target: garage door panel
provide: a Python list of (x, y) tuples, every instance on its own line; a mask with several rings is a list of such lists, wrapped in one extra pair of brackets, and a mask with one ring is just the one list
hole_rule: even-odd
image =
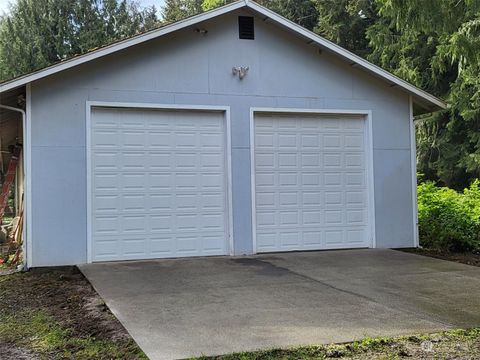
[(295, 208), (299, 206), (299, 198), (298, 200), (299, 195), (298, 192), (284, 191), (286, 192), (280, 192), (279, 195), (279, 205), (280, 205), (287, 208), (290, 207), (295, 207)]
[(94, 109), (92, 114), (91, 143), (92, 234), (92, 260), (97, 261), (186, 256), (223, 255), (227, 253), (228, 225), (228, 213), (226, 191), (226, 142), (224, 113), (200, 112), (138, 110)]
[[(306, 172), (303, 172), (299, 173), (299, 182), (297, 183), (288, 183), (285, 181), (280, 181), (280, 185), (292, 185), (296, 186), (299, 183), (302, 188), (303, 189), (318, 190), (319, 186), (323, 183), (322, 178), (322, 174), (317, 171), (310, 171)], [(282, 177), (280, 177), (280, 180), (282, 180)], [(293, 179), (293, 176), (290, 177)], [(280, 176), (282, 175), (281, 173)]]
[(345, 175), (345, 184), (348, 186), (353, 186), (351, 187), (357, 186), (363, 189), (366, 185), (366, 172), (364, 171), (357, 171), (355, 172), (347, 172)]
[(368, 201), (366, 181), (365, 121), (361, 118), (290, 115), (277, 115), (257, 115), (254, 124), (254, 137), (256, 242), (258, 252), (355, 247), (368, 247)]
[(113, 238), (97, 238), (95, 245), (95, 250), (96, 258), (100, 261), (104, 261), (113, 260), (119, 257), (121, 251), (120, 247), (122, 244), (117, 240)]
[(112, 149), (117, 149), (119, 145), (118, 142), (119, 134), (118, 130), (104, 129), (100, 128), (96, 128), (95, 134), (92, 134), (92, 147), (99, 150), (103, 149), (107, 150)]
[(323, 219), (324, 215), (322, 210), (303, 210), (301, 213), (301, 218), (302, 220), (301, 225), (305, 227), (310, 226), (318, 227), (319, 226), (323, 226)]
[(143, 213), (148, 206), (148, 199), (146, 195), (142, 193), (137, 194), (124, 194), (121, 198), (121, 202), (118, 206), (118, 209), (124, 213)]
[(336, 248), (344, 246), (345, 240), (345, 231), (341, 230), (338, 230), (334, 229), (336, 230), (326, 230), (325, 233), (325, 244), (326, 248)]
[(343, 189), (344, 183), (345, 185), (344, 179), (345, 181), (343, 174), (340, 172), (325, 171), (323, 177), (323, 184), (326, 190), (327, 189), (334, 190)]
[(119, 174), (114, 173), (108, 174), (93, 174), (92, 185), (93, 189), (92, 190), (96, 192), (102, 191), (105, 195), (106, 194), (110, 193), (119, 189), (120, 185), (120, 178)]
[(147, 140), (146, 144), (150, 149), (155, 150), (168, 150), (172, 148), (173, 143), (171, 135), (169, 131), (150, 130), (147, 135)]
[[(318, 150), (321, 145), (322, 141), (322, 135), (316, 134), (301, 134), (300, 137), (300, 145), (303, 151), (314, 150), (312, 151)], [(318, 131), (317, 128), (314, 128), (313, 131)]]
[(265, 192), (257, 194), (256, 199), (256, 205), (257, 209), (261, 210), (265, 209), (274, 208), (277, 204), (276, 193), (272, 192)]
[(130, 173), (120, 173), (120, 192), (143, 192), (147, 190), (147, 186), (145, 180), (146, 172), (134, 172)]
[(147, 174), (146, 181), (149, 187), (150, 191), (157, 191), (162, 192), (173, 189), (174, 185), (173, 181), (174, 179), (174, 174), (167, 172), (163, 173), (151, 173)]
[(277, 242), (278, 237), (276, 232), (259, 232), (256, 236), (257, 247), (257, 251), (262, 252), (274, 251), (278, 249)]
[(138, 130), (127, 130), (123, 129), (119, 136), (120, 142), (120, 146), (125, 149), (132, 150), (144, 150), (147, 138), (147, 134), (146, 131)]
[(199, 154), (198, 157), (198, 164), (202, 170), (203, 169), (214, 170), (221, 171), (224, 165), (224, 159), (221, 154), (214, 152), (212, 153), (207, 153)]
[(105, 151), (97, 152), (97, 156), (93, 160), (93, 168), (97, 175), (99, 171), (103, 171), (107, 172), (109, 171), (116, 172), (119, 168), (119, 157), (117, 152)]
[(301, 197), (302, 201), (301, 203), (304, 208), (308, 208), (317, 207), (323, 208), (323, 204), (325, 203), (324, 198), (325, 198), (325, 194), (318, 191), (310, 191), (306, 190), (306, 191), (301, 192)]
[(216, 192), (212, 192), (208, 193), (203, 193), (200, 199), (198, 204), (199, 208), (203, 211), (223, 211), (224, 207), (224, 194)]
[(320, 168), (325, 161), (325, 160), (322, 159), (322, 155), (318, 153), (314, 152), (315, 153), (304, 153), (299, 155), (300, 161), (299, 160), (300, 168), (303, 169), (316, 170)]
[(97, 214), (113, 214), (118, 213), (121, 202), (120, 195), (100, 194), (97, 191), (97, 195), (93, 201), (93, 208)]
[(219, 134), (213, 133), (200, 133), (199, 144), (199, 146), (203, 149), (207, 151), (221, 151), (223, 146), (221, 139), (217, 136)]
[(200, 180), (200, 184), (202, 192), (203, 191), (221, 191), (223, 187), (223, 174), (221, 173), (217, 173), (209, 172), (207, 173), (201, 173), (197, 179), (198, 180)]
[(142, 257), (146, 255), (147, 251), (147, 243), (145, 238), (141, 237), (137, 237), (133, 238), (125, 239), (122, 244), (122, 251), (124, 256), (133, 257)]
[(111, 235), (115, 236), (119, 234), (121, 230), (121, 220), (118, 216), (113, 214), (114, 215), (100, 215), (96, 217), (95, 225), (94, 223), (93, 228), (93, 232), (94, 236), (99, 237)]

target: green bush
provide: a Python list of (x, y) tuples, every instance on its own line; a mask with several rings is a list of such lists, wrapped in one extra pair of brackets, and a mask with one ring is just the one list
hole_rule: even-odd
[(421, 246), (428, 248), (447, 251), (463, 252), (466, 251), (480, 251), (480, 182), (477, 180), (468, 188), (462, 193), (457, 192), (451, 189), (443, 187), (437, 187), (434, 183), (430, 182), (423, 183), (418, 186), (418, 207), (420, 242)]

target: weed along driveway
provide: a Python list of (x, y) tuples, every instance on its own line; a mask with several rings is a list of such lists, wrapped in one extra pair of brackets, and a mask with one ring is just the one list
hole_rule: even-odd
[(480, 326), (480, 268), (391, 250), (346, 250), (336, 251), (275, 254), (243, 258), (209, 258), (94, 264), (82, 266), (82, 271), (140, 346), (152, 360), (223, 354), (233, 352), (314, 344), (351, 341), (368, 336), (391, 336), (456, 328)]

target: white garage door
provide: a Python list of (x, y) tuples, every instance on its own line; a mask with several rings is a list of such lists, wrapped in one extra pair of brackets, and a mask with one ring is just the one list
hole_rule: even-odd
[(90, 170), (91, 176), (90, 232), (91, 236), (91, 261), (99, 261), (198, 256), (223, 255), (228, 252), (228, 224), (225, 115), (221, 112), (216, 112), (93, 108), (91, 118)]
[(328, 249), (367, 247), (371, 246), (369, 233), (365, 120), (360, 117), (337, 116), (278, 115), (256, 115), (254, 125), (255, 201), (256, 242), (257, 252)]

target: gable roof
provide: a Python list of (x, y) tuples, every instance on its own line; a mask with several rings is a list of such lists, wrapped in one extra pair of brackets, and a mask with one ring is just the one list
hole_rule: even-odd
[(432, 112), (447, 108), (447, 104), (438, 98), (407, 82), (345, 49), (281, 16), (274, 12), (250, 0), (240, 0), (218, 8), (165, 26), (109, 45), (85, 54), (61, 62), (19, 77), (0, 83), (0, 93), (20, 87), (32, 82), (77, 66), (128, 48), (191, 26), (199, 23), (242, 8), (246, 8), (284, 28), (306, 39), (309, 43), (316, 44), (323, 50), (329, 51), (349, 62), (352, 66), (356, 66), (385, 81), (393, 87), (398, 87), (413, 96), (414, 102), (424, 109)]

